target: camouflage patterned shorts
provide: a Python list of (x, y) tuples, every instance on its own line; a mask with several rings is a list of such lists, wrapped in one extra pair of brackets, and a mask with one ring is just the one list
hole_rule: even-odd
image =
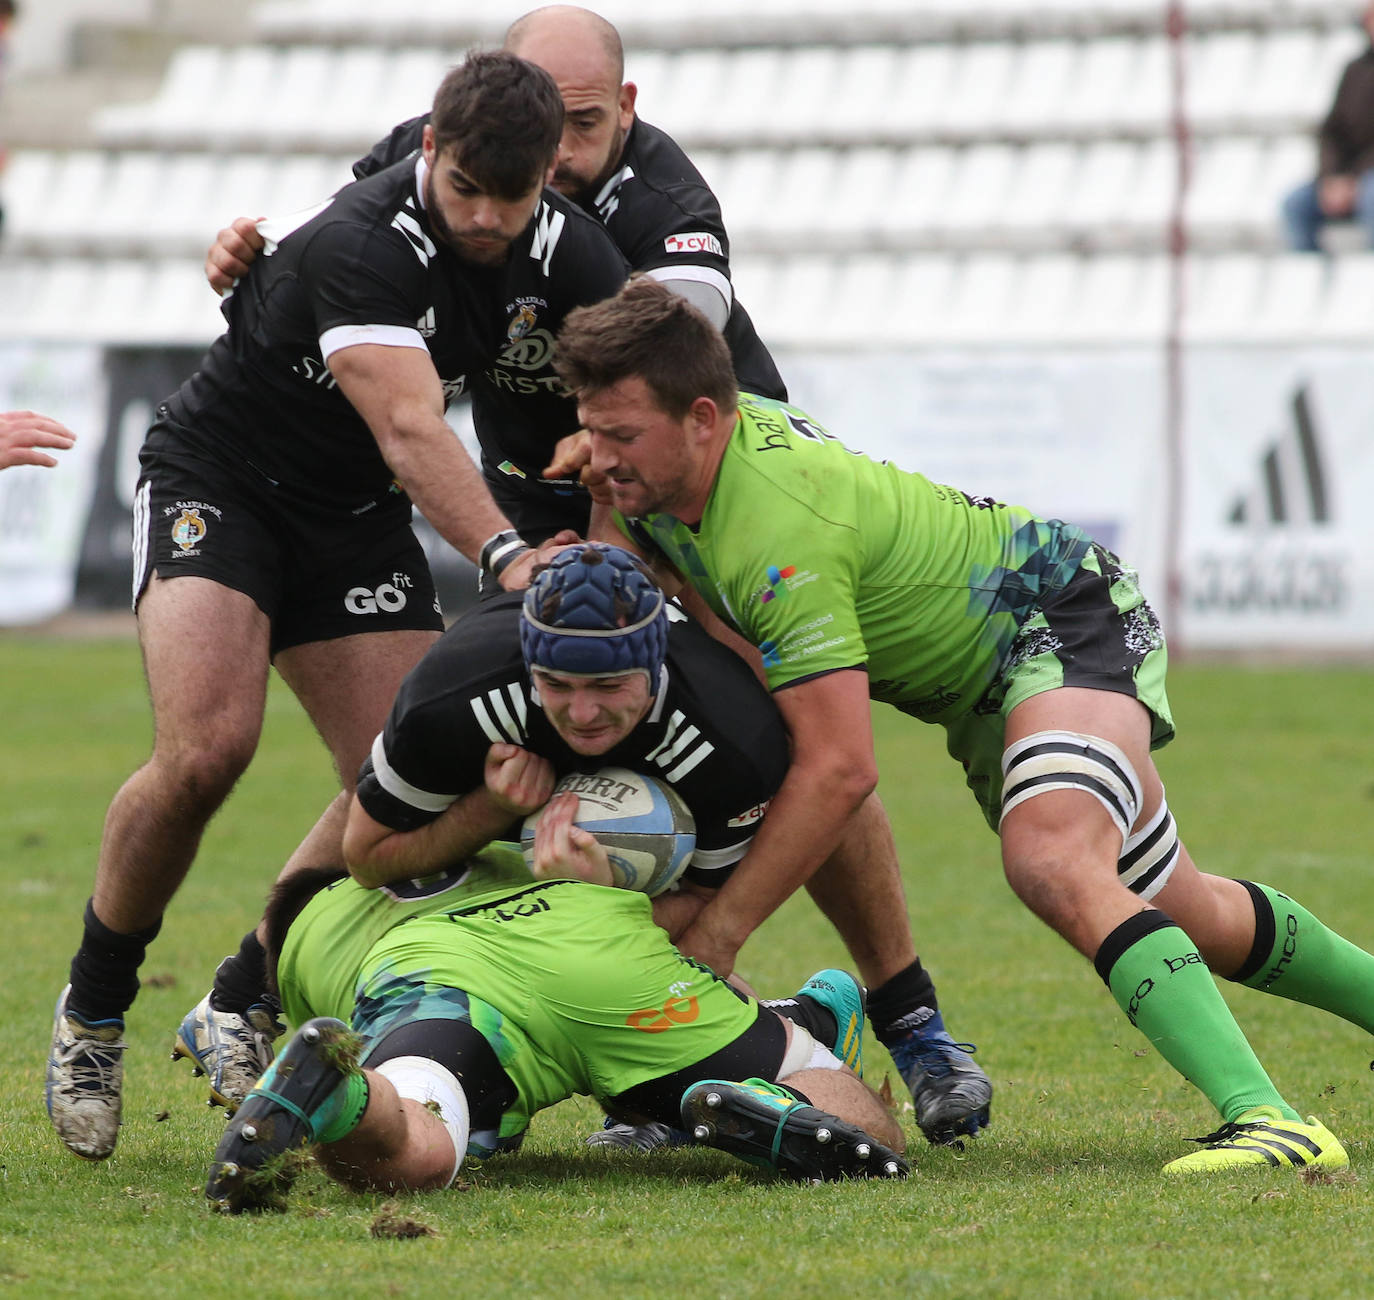
[(1167, 651), (1158, 619), (1140, 591), (1136, 574), (1103, 548), (1094, 546), (1071, 581), (1050, 595), (1018, 631), (994, 683), (970, 713), (946, 723), (947, 749), (965, 768), (968, 784), (994, 831), (999, 823), (1002, 788), (1001, 762), (1006, 717), (1019, 704), (1033, 695), (1066, 686), (1110, 691), (1139, 699), (1152, 716), (1151, 748), (1158, 748), (1172, 740), (1174, 729), (1165, 686)]

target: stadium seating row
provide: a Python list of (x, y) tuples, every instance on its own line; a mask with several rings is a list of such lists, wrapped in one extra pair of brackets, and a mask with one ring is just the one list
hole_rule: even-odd
[[(1170, 323), (1170, 261), (1162, 255), (1081, 257), (1064, 254), (1025, 257), (861, 254), (852, 256), (746, 257), (736, 267), (736, 282), (764, 337), (776, 349), (834, 349), (878, 353), (912, 347), (1158, 345)], [(199, 260), (138, 258), (16, 257), (0, 260), (0, 340), (206, 345), (222, 328), (215, 298), (201, 278)], [(1374, 253), (1338, 258), (1229, 254), (1188, 258), (1184, 265), (1185, 338), (1197, 343), (1363, 344), (1374, 334)]]
[[(698, 151), (697, 162), (721, 200), (736, 252), (952, 249), (1163, 248), (1175, 192), (1176, 154), (1171, 140), (1112, 142), (944, 147)], [(349, 159), (342, 155), (162, 154), (145, 151), (19, 151), (6, 174), (7, 245), (16, 252), (195, 255), (232, 215), (281, 215), (314, 204), (350, 178)], [(1196, 150), (1187, 212), (1190, 242), (1202, 248), (1277, 246), (1280, 196), (1313, 171), (1312, 141), (1294, 135), (1271, 140), (1243, 137), (1202, 142)]]
[[(1163, 36), (1052, 40), (635, 50), (626, 71), (641, 87), (641, 112), (690, 148), (1059, 139), (1154, 138), (1170, 130), (1172, 62)], [(432, 46), (397, 49), (311, 45), (221, 47), (195, 44), (176, 53), (158, 95), (148, 103), (107, 107), (94, 120), (101, 139), (111, 145), (186, 148), (211, 139), (225, 149), (347, 151), (363, 148), (383, 125), (420, 112), (458, 50)], [(1275, 31), (1226, 31), (1189, 37), (1185, 72), (1190, 129), (1197, 134), (1269, 134), (1310, 129), (1325, 111), (1339, 69), (1362, 45), (1356, 28), (1304, 28)]]
[[(631, 43), (698, 44), (713, 42), (786, 44), (810, 41), (841, 43), (886, 39), (920, 40), (1044, 34), (1092, 35), (1160, 29), (1166, 6), (1159, 0), (938, 0), (856, 0), (846, 5), (830, 0), (756, 0), (745, 6), (734, 0), (696, 0), (688, 6), (651, 5), (639, 0), (599, 0), (597, 7)], [(473, 40), (496, 40), (509, 22), (530, 7), (520, 0), (409, 0), (403, 11), (367, 0), (268, 0), (255, 13), (255, 31), (262, 40), (354, 40), (391, 44), (412, 40), (437, 40), (460, 44)], [(1188, 24), (1199, 29), (1353, 22), (1359, 11), (1359, 0), (1187, 0)]]

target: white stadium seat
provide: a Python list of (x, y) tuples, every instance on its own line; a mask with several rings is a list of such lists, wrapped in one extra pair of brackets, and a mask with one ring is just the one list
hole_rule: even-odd
[(1325, 259), (1308, 254), (1284, 254), (1266, 260), (1264, 280), (1257, 309), (1247, 326), (1247, 338), (1261, 342), (1305, 342), (1310, 340), (1321, 308), (1329, 271)]
[(1017, 154), (1014, 146), (1003, 144), (980, 144), (962, 150), (948, 194), (934, 215), (935, 230), (953, 246), (977, 244), (987, 237), (987, 233), (1003, 226), (1017, 163)]
[(1084, 47), (1081, 43), (1067, 40), (1052, 40), (1029, 43), (1018, 65), (1017, 77), (1006, 90), (1002, 127), (1011, 137), (1034, 139), (1051, 133), (1059, 123), (1067, 88), (1075, 84)]
[(1247, 104), (1254, 99), (1256, 86), (1263, 84), (1255, 80), (1256, 66), (1261, 38), (1253, 31), (1211, 33), (1200, 37), (1192, 45), (1186, 71), (1188, 114), (1198, 126), (1213, 130), (1233, 130), (1244, 120)]
[(1332, 261), (1324, 294), (1312, 321), (1312, 337), (1317, 341), (1359, 345), (1367, 348), (1374, 335), (1374, 253), (1363, 252), (1343, 256)]
[(1185, 333), (1191, 341), (1206, 343), (1233, 343), (1244, 338), (1259, 308), (1265, 280), (1265, 259), (1256, 255), (1241, 253), (1189, 259), (1186, 298)]
[(1023, 151), (1000, 217), (1000, 225), (1006, 239), (1011, 243), (1038, 246), (1055, 242), (1063, 228), (1064, 205), (1076, 182), (1082, 150), (1077, 144), (1059, 142), (1029, 145)]

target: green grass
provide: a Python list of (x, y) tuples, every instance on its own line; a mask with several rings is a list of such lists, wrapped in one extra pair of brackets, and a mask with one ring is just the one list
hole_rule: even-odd
[[(106, 801), (144, 755), (151, 728), (134, 644), (61, 641), (0, 637), (0, 879), (5, 895), (0, 1038), (0, 1294), (204, 1295), (229, 1289), (271, 1296), (485, 1294), (541, 1296), (1103, 1296), (1368, 1295), (1374, 1173), (1374, 1085), (1367, 1035), (1324, 1014), (1228, 986), (1227, 995), (1289, 1101), (1324, 1118), (1348, 1144), (1352, 1173), (1312, 1184), (1289, 1172), (1166, 1184), (1157, 1170), (1216, 1118), (1128, 1026), (1089, 967), (1021, 909), (1002, 882), (995, 846), (933, 730), (880, 711), (881, 791), (898, 830), (916, 933), (955, 1034), (975, 1039), (996, 1087), (993, 1129), (961, 1154), (913, 1143), (915, 1174), (905, 1185), (781, 1186), (715, 1152), (677, 1151), (635, 1157), (586, 1151), (579, 1140), (598, 1120), (591, 1103), (575, 1099), (538, 1118), (525, 1152), (466, 1175), (464, 1189), (398, 1203), (436, 1234), (403, 1241), (370, 1236), (386, 1198), (348, 1195), (311, 1171), (298, 1185), (286, 1215), (234, 1220), (210, 1216), (201, 1201), (205, 1169), (223, 1120), (204, 1106), (201, 1082), (167, 1059), (173, 1029), (256, 914), (268, 882), (330, 795), (328, 760), (287, 694), (275, 684), (259, 758), (216, 823), (145, 967), (145, 987), (130, 1021), (125, 1127), (113, 1159), (86, 1165), (61, 1150), (42, 1111), (42, 1068), (52, 1005), (78, 934)], [(1159, 759), (1182, 830), (1203, 869), (1263, 879), (1289, 891), (1360, 944), (1374, 947), (1374, 879), (1367, 849), (1374, 808), (1367, 720), (1371, 673), (1354, 669), (1262, 671), (1182, 667), (1172, 687), (1181, 740)], [(746, 948), (740, 969), (765, 992), (790, 992), (813, 970), (846, 958), (806, 900), (794, 900)], [(887, 1058), (872, 1050), (869, 1079), (881, 1081)]]

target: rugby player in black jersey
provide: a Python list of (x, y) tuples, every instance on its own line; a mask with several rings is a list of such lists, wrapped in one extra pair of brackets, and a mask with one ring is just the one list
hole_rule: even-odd
[[(438, 636), (442, 622), (427, 564), (410, 524), (412, 499), (447, 540), (509, 587), (522, 584), (532, 561), (443, 417), (446, 403), (468, 386), (491, 393), (492, 415), (511, 427), (547, 427), (551, 437), (573, 428), (573, 406), (558, 393), (548, 365), (549, 339), (571, 307), (600, 300), (624, 281), (625, 262), (598, 224), (545, 186), (553, 167), (564, 114), (556, 85), (544, 71), (507, 53), (478, 54), (443, 80), (419, 154), (347, 187), (318, 209), (267, 229), (271, 244), (224, 307), (228, 327), (191, 378), (161, 406), (143, 447), (135, 510), (135, 602), (155, 722), (153, 754), (115, 796), (108, 813), (83, 938), (56, 1009), (45, 1099), (58, 1136), (77, 1155), (99, 1160), (114, 1150), (120, 1122), (124, 1015), (138, 992), (137, 968), (197, 850), (202, 831), (251, 759), (261, 728), (269, 664), (292, 686), (327, 745), (347, 792), (403, 676)], [(347, 800), (338, 799), (287, 866), (337, 859)], [(189, 1052), (217, 1033), (208, 999), (190, 1017)], [(235, 1013), (231, 1026), (252, 1041), (264, 1030)], [(503, 358), (519, 349), (518, 385)]]
[[(684, 296), (723, 331), (743, 390), (785, 399), (784, 382), (744, 308), (734, 296), (729, 267), (729, 240), (715, 195), (685, 153), (667, 133), (635, 116), (636, 85), (624, 82), (624, 53), (617, 30), (601, 16), (574, 6), (557, 5), (538, 9), (516, 20), (508, 30), (503, 48), (546, 69), (558, 84), (566, 110), (552, 186), (602, 223), (633, 269), (651, 275)], [(495, 499), (525, 537), (535, 540), (566, 526), (585, 531), (588, 502), (575, 481), (544, 482), (540, 474), (554, 451), (552, 440), (537, 454), (502, 437), (499, 427), (486, 436), (479, 424), (484, 473)], [(263, 241), (251, 218), (240, 218), (224, 231), (207, 256), (206, 273), (213, 287), (227, 290), (253, 260)], [(400, 124), (353, 168), (363, 177), (410, 155), (419, 147), (426, 116)], [(473, 395), (474, 417), (479, 418), (486, 395), (480, 389)]]

